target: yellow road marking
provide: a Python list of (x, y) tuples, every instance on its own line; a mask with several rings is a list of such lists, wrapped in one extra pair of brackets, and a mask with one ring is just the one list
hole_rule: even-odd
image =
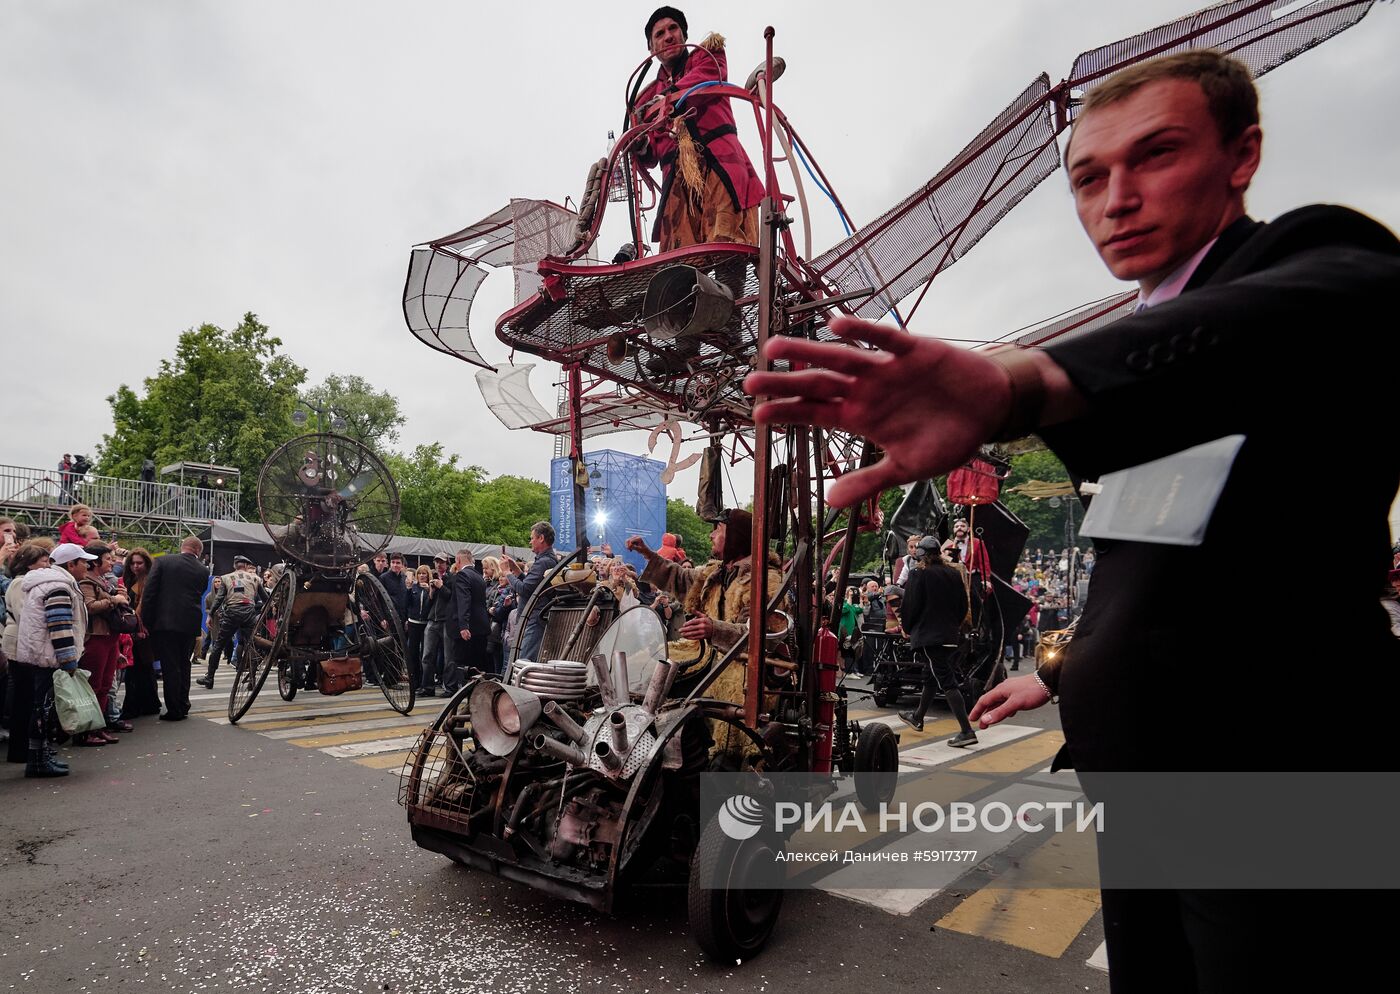
[(272, 712), (267, 718), (258, 718), (246, 717), (239, 722), (237, 727), (257, 731), (268, 731), (306, 726), (311, 727), (317, 725), (373, 718), (377, 716), (391, 716), (395, 714), (385, 703), (382, 715), (373, 710), (359, 712), (342, 710), (314, 716), (309, 716), (297, 719), (276, 719), (276, 712)]
[(1016, 773), (1029, 768), (1043, 765), (1056, 754), (1064, 742), (1063, 732), (1051, 730), (1017, 740), (955, 764), (953, 768), (961, 772), (996, 774)]
[(410, 753), (392, 753), (388, 754), (376, 755), (353, 759), (352, 761), (358, 764), (372, 769), (397, 770), (404, 766), (408, 759)]
[(309, 737), (299, 737), (284, 740), (302, 748), (315, 748), (403, 737), (408, 734), (414, 734), (426, 727), (429, 722), (421, 721), (397, 726)]
[(999, 876), (997, 886), (985, 887), (961, 902), (937, 923), (939, 927), (964, 934), (988, 938), (1053, 958), (1062, 956), (1100, 907), (1100, 895), (1097, 889), (1036, 889), (1016, 888), (1016, 882), (1037, 876), (1043, 879), (1066, 864), (1082, 867), (1095, 865), (1095, 840), (1092, 833), (1067, 832), (1053, 837), (1014, 867)]

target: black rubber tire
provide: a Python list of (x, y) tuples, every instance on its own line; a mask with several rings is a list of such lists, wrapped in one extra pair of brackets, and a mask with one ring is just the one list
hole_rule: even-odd
[(897, 736), (891, 727), (879, 722), (868, 722), (861, 726), (855, 755), (856, 791), (858, 800), (867, 811), (874, 812), (892, 799), (896, 791), (899, 760)]
[(767, 829), (744, 841), (733, 840), (721, 829), (718, 814), (710, 819), (703, 829), (691, 864), (687, 900), (690, 931), (703, 952), (714, 962), (730, 965), (752, 958), (762, 951), (771, 936), (780, 912), (785, 892), (781, 889), (727, 888), (708, 889), (702, 884), (718, 880), (731, 880), (759, 873), (781, 873), (785, 865), (774, 858), (784, 849), (783, 840)]
[(278, 689), (280, 697), (285, 701), (292, 702), (296, 696), (298, 688), (296, 682), (293, 664), (285, 660), (278, 660)]

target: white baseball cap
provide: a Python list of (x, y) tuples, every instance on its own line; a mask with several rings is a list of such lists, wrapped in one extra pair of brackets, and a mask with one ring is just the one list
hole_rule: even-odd
[(99, 558), (87, 552), (79, 545), (72, 543), (62, 543), (57, 546), (50, 555), (51, 562), (55, 565), (64, 565), (79, 559), (92, 561)]

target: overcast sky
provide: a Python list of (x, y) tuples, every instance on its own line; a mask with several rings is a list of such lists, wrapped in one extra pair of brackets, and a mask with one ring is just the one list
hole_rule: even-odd
[[(528, 3), (125, 0), (120, 3), (0, 0), (0, 189), (0, 305), (9, 387), (1, 463), (50, 467), (63, 451), (91, 453), (112, 423), (104, 397), (155, 372), (183, 330), (208, 322), (231, 328), (247, 310), (258, 314), (315, 382), (331, 373), (357, 373), (399, 397), (407, 419), (403, 444), (435, 441), (490, 471), (547, 479), (550, 437), (505, 430), (484, 407), (469, 366), (421, 346), (403, 326), (401, 295), (410, 247), (484, 217), (514, 197), (578, 198), (586, 170), (622, 118), (624, 79), (645, 54), (643, 28), (651, 4)], [(929, 178), (1042, 70), (1063, 79), (1076, 54), (1183, 15), (1190, 1), (1029, 0), (970, 3), (755, 2), (686, 4), (693, 42), (714, 29), (727, 35), (731, 74), (740, 83), (763, 54), (762, 29), (772, 23), (788, 69), (774, 95), (817, 156), (858, 224), (868, 221)], [(1314, 201), (1344, 202), (1400, 227), (1400, 142), (1392, 102), (1400, 87), (1396, 8), (1379, 4), (1360, 25), (1261, 79), (1266, 152), (1248, 204), (1258, 218)], [(1078, 230), (1062, 174), (1055, 174), (936, 283), (913, 325), (922, 333), (985, 339), (1119, 289)], [(493, 334), (494, 318), (510, 304), (509, 272), (488, 278), (472, 313), (475, 342), (491, 362), (507, 358)], [(817, 251), (841, 237), (834, 209), (811, 193)], [(612, 436), (596, 445), (642, 451), (645, 435)], [(536, 370), (535, 391), (549, 403), (551, 376)], [(671, 491), (693, 500), (693, 473)]]

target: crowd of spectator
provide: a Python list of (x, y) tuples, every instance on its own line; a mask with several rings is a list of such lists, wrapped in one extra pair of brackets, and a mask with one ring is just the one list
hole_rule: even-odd
[[(521, 630), (522, 610), (559, 563), (553, 526), (543, 520), (532, 526), (528, 541), (534, 559), (522, 563), (505, 552), (478, 558), (470, 549), (462, 548), (452, 557), (438, 553), (431, 567), (425, 564), (409, 571), (402, 556), (383, 553), (361, 568), (378, 578), (405, 624), (407, 657), (417, 680), (416, 693), (420, 698), (449, 694), (460, 688), (469, 670), (504, 675), (517, 639), (520, 659), (536, 661), (544, 638), (544, 613), (534, 610)], [(620, 612), (641, 605), (654, 609), (669, 632), (674, 633), (681, 621), (679, 607), (666, 595), (640, 579), (635, 568), (605, 545), (588, 560), (589, 581), (600, 584)], [(679, 536), (667, 533), (657, 555), (685, 566), (691, 565)], [(600, 616), (596, 610), (585, 621), (597, 625)]]
[[(0, 517), (0, 588), (4, 596), (4, 633), (0, 648), (0, 703), (8, 762), (24, 763), (26, 776), (51, 777), (67, 775), (68, 767), (55, 750), (55, 745), (96, 748), (114, 744), (134, 729), (132, 720), (161, 712), (156, 683), (160, 641), (174, 627), (199, 627), (199, 600), (207, 582), (207, 573), (198, 561), (199, 539), (185, 540), (199, 577), (192, 621), (178, 612), (177, 556), (156, 560), (143, 548), (124, 549), (114, 542), (105, 542), (92, 524), (92, 512), (83, 504), (73, 504), (57, 538), (31, 535), (24, 524)], [(54, 673), (84, 669), (106, 725), (71, 737), (57, 724), (53, 707)], [(179, 709), (180, 696), (167, 679), (167, 715)]]

